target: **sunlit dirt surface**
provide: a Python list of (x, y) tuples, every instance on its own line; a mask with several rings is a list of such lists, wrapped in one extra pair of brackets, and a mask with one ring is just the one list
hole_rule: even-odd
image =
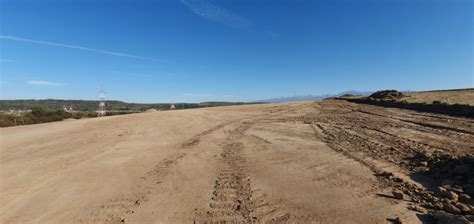
[[(436, 176), (426, 174), (426, 165), (416, 156), (443, 153), (457, 157), (472, 156), (474, 145), (474, 123), (472, 119), (458, 118), (330, 100), (330, 101), (224, 107), (177, 111), (155, 112), (100, 118), (78, 120), (0, 129), (1, 138), (0, 165), (0, 223), (323, 223), (385, 223), (399, 219), (405, 223), (420, 223), (424, 213), (410, 210), (410, 206), (422, 206), (428, 200), (410, 191), (412, 187), (430, 193), (433, 186), (438, 186)], [(392, 190), (406, 191), (404, 200), (399, 200), (392, 196)], [(396, 177), (385, 178), (377, 175), (384, 171)]]

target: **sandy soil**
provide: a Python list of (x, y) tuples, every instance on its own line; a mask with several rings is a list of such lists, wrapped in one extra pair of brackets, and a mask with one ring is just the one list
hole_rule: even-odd
[(406, 160), (411, 151), (403, 151), (407, 147), (440, 150), (457, 155), (473, 153), (474, 120), (434, 116), (409, 111), (354, 104), (338, 101), (223, 107), (178, 111), (156, 112), (7, 128), (0, 129), (1, 142), (0, 161), (0, 222), (5, 223), (314, 223), (384, 223), (399, 220), (405, 223), (420, 223), (425, 212), (416, 212), (407, 208), (415, 201), (409, 199), (399, 200), (391, 196), (392, 190), (402, 188), (389, 179), (375, 175), (385, 170), (407, 182), (429, 190), (429, 184), (412, 177), (420, 168)]

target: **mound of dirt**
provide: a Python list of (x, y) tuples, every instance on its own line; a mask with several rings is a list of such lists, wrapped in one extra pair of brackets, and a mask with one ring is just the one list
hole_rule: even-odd
[(345, 94), (340, 97), (354, 97), (354, 95), (352, 94)]
[(404, 94), (396, 90), (381, 90), (383, 91), (378, 91), (370, 95), (369, 97), (374, 99), (391, 100), (396, 100), (400, 99), (405, 96)]
[(474, 197), (474, 172), (472, 172), (474, 169), (474, 156), (470, 155), (462, 156), (458, 158), (447, 155), (441, 155), (432, 157), (428, 159), (429, 172), (433, 177), (439, 180), (443, 180), (447, 183), (451, 183), (451, 185), (456, 185), (464, 191), (460, 191), (466, 193), (473, 197)]

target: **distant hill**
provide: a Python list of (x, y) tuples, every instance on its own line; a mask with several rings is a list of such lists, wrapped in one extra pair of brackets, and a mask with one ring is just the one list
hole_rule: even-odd
[[(57, 109), (61, 109), (65, 106), (70, 107), (77, 111), (96, 111), (98, 108), (98, 101), (90, 100), (73, 100), (51, 99), (46, 99), (38, 100), (29, 99), (25, 100), (0, 100), (0, 110), (29, 110), (33, 108)], [(150, 109), (165, 110), (169, 109), (172, 104), (170, 103), (156, 103), (152, 104), (136, 103), (128, 103), (121, 101), (110, 100), (106, 102), (106, 110), (123, 111), (145, 111)], [(177, 109), (185, 109), (206, 107), (248, 104), (243, 102), (204, 102), (200, 103), (175, 103)]]
[(287, 102), (295, 102), (302, 101), (317, 100), (321, 100), (325, 98), (332, 97), (338, 97), (346, 94), (357, 95), (367, 96), (373, 93), (373, 91), (363, 91), (349, 90), (351, 91), (347, 91), (336, 94), (313, 95), (306, 95), (289, 97), (285, 97), (275, 98), (261, 100), (255, 101), (258, 102), (278, 103)]

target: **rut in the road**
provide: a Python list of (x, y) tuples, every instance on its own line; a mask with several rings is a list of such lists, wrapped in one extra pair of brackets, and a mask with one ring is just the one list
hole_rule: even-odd
[(141, 203), (146, 202), (151, 194), (156, 191), (159, 185), (170, 173), (172, 168), (187, 154), (186, 150), (198, 145), (202, 138), (227, 125), (236, 121), (229, 121), (218, 125), (199, 133), (181, 144), (181, 152), (177, 152), (158, 163), (154, 168), (143, 175), (134, 187), (137, 192), (128, 194), (118, 195), (117, 197), (107, 201), (101, 206), (92, 211), (89, 217), (75, 220), (76, 223), (121, 223), (125, 221), (126, 217), (134, 213)]
[(182, 143), (181, 147), (184, 148), (188, 148), (196, 146), (199, 144), (202, 138), (203, 137), (208, 135), (219, 129), (224, 127), (236, 121), (233, 120), (228, 122), (222, 123), (216, 126), (199, 133), (194, 136), (186, 141)]
[(247, 129), (251, 127), (252, 123), (244, 122), (239, 127), (234, 130), (230, 131), (230, 134), (222, 146), (223, 150), (220, 156), (222, 167), (219, 171), (214, 187), (214, 190), (211, 198), (210, 209), (207, 213), (207, 218), (206, 223), (248, 223), (252, 222), (251, 211), (252, 213), (252, 198), (251, 181), (245, 158), (243, 154), (243, 144), (238, 141), (244, 134)]
[(87, 217), (74, 220), (74, 223), (88, 223), (93, 224), (98, 223), (102, 224), (107, 223), (123, 223), (128, 215), (133, 214), (138, 207), (144, 202), (148, 201), (149, 195), (156, 191), (158, 186), (166, 176), (170, 173), (172, 166), (176, 165), (186, 154), (182, 152), (168, 157), (164, 159), (159, 163), (150, 171), (143, 175), (134, 187), (135, 191), (134, 193), (125, 193), (117, 196), (107, 201), (99, 207), (94, 209)]
[(243, 147), (242, 143), (233, 143), (224, 144), (221, 156), (224, 163), (224, 167), (220, 171), (216, 180), (210, 206), (210, 211), (208, 211), (208, 223), (246, 223), (251, 222), (251, 182), (246, 165), (245, 159), (241, 153)]

